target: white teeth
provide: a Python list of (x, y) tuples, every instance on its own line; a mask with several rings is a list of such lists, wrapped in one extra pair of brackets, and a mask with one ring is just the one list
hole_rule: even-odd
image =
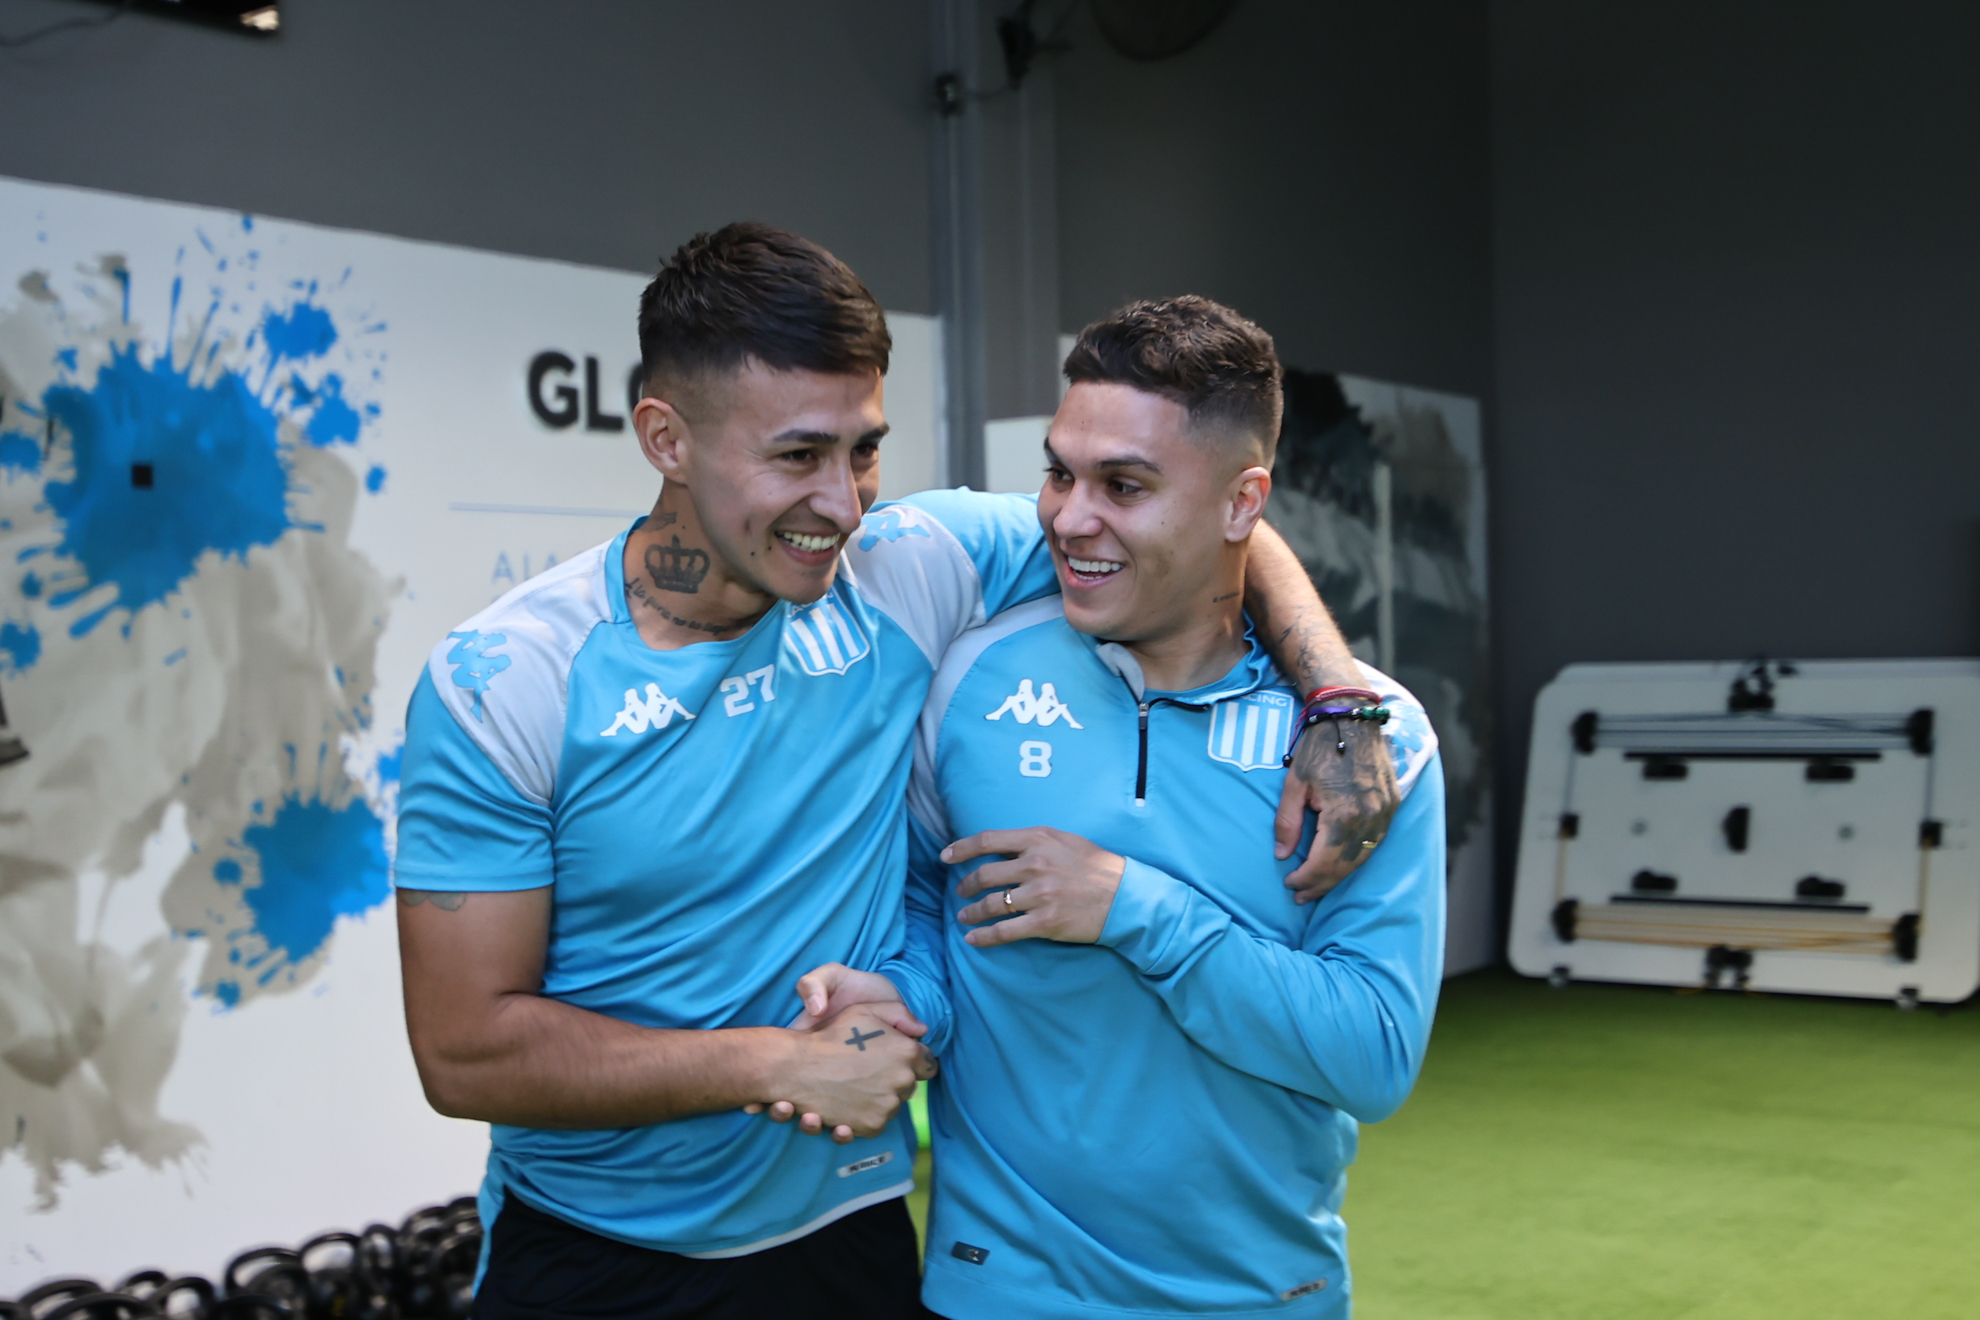
[(800, 550), (811, 552), (828, 550), (838, 543), (839, 538), (834, 535), (811, 535), (788, 532), (777, 532), (779, 537)]
[(1068, 556), (1068, 562), (1075, 572), (1090, 575), (1099, 575), (1117, 571), (1124, 567), (1122, 563), (1109, 561), (1084, 560)]

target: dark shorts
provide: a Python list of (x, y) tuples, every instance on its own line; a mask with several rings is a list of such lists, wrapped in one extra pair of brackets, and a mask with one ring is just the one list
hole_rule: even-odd
[(535, 1209), (510, 1196), (494, 1224), (488, 1266), (473, 1308), (477, 1320), (876, 1320), (922, 1320), (919, 1259), (915, 1233), (904, 1202), (900, 1197), (854, 1212), (802, 1238), (752, 1254), (722, 1259), (701, 1259), (631, 1246), (593, 1233)]

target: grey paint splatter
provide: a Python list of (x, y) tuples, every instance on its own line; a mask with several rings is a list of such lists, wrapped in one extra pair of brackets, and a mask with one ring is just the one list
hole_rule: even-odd
[[(188, 316), (168, 359), (197, 387), (234, 372), (274, 413), (289, 527), (239, 553), (208, 549), (164, 597), (88, 621), (118, 601), (118, 590), (49, 548), (61, 538), (51, 489), (83, 480), (73, 439), (59, 430), (39, 472), (15, 465), (0, 475), (0, 616), (39, 637), (39, 657), (5, 675), (8, 714), (33, 756), (0, 772), (0, 1139), (34, 1168), (39, 1207), (53, 1206), (65, 1166), (96, 1172), (119, 1150), (154, 1168), (187, 1157), (202, 1136), (158, 1109), (192, 992), (236, 1006), (304, 984), (327, 957), (328, 939), (298, 937), (293, 897), (275, 893), (252, 839), (275, 836), (287, 810), (377, 827), (391, 790), (355, 749), (370, 720), (376, 644), (400, 584), (386, 581), (348, 541), (361, 483), (343, 458), (310, 438), (306, 392), (276, 374), (284, 359), (266, 344), (214, 336)], [(20, 406), (68, 380), (84, 388), (126, 352), (153, 361), (139, 328), (123, 321), (126, 265), (115, 256), (77, 274), (74, 291), (38, 271), (20, 278), (21, 302), (0, 314), (0, 452), (44, 419)], [(82, 911), (83, 876), (95, 871), (113, 888), (137, 875), (145, 846), (176, 805), (192, 844), (164, 891), (156, 935), (123, 953), (101, 938), (102, 902)], [(366, 875), (359, 890), (330, 895), (322, 929), (375, 882)], [(122, 468), (90, 480), (126, 480)]]

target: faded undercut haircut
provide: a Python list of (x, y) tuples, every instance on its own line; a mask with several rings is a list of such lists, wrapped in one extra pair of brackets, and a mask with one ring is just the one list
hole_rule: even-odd
[(648, 390), (666, 397), (681, 386), (696, 393), (713, 377), (731, 374), (753, 360), (772, 370), (804, 370), (828, 374), (887, 371), (892, 345), (883, 310), (867, 288), (848, 266), (816, 243), (764, 223), (739, 222), (693, 236), (669, 258), (641, 296), (638, 323), (643, 377)]
[(1064, 374), (1070, 383), (1122, 384), (1171, 399), (1187, 408), (1192, 426), (1258, 442), (1266, 469), (1272, 466), (1283, 413), (1282, 370), (1271, 335), (1230, 308), (1206, 298), (1192, 295), (1170, 299), (1134, 302), (1085, 327), (1064, 363)]

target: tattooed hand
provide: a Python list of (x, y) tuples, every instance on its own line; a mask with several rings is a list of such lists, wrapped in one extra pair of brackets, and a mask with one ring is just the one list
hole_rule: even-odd
[[(1293, 765), (1285, 780), (1275, 825), (1276, 855), (1283, 860), (1297, 848), (1309, 809), (1319, 816), (1314, 842), (1307, 858), (1284, 882), (1301, 905), (1325, 895), (1370, 856), (1385, 834), (1400, 802), (1389, 743), (1377, 725), (1343, 720), (1338, 740), (1331, 723), (1318, 724), (1300, 739)], [(1345, 754), (1336, 749), (1342, 740), (1347, 744)]]

